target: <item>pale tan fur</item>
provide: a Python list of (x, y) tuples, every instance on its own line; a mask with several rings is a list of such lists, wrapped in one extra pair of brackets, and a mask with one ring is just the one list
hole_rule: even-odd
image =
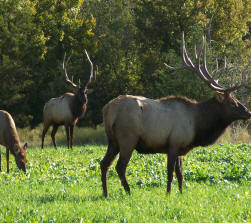
[(124, 95), (126, 96), (120, 96), (108, 103), (103, 110), (103, 117), (106, 128), (110, 135), (113, 132), (112, 127), (115, 123), (115, 130), (114, 134), (122, 140), (128, 141), (128, 138), (124, 134), (130, 133), (136, 141), (139, 139), (144, 142), (144, 145), (149, 148), (163, 148), (168, 144), (170, 148), (176, 149), (188, 146), (192, 141), (194, 137), (195, 121), (194, 113), (188, 104), (178, 100), (171, 103), (158, 100), (154, 100), (140, 96)]
[(52, 98), (45, 104), (43, 112), (44, 121), (44, 125), (46, 126), (53, 122), (59, 124), (63, 122), (65, 123), (69, 123), (69, 124), (73, 122), (73, 115), (72, 115), (69, 102), (72, 100), (75, 95), (72, 93), (66, 93), (62, 96), (57, 98)]

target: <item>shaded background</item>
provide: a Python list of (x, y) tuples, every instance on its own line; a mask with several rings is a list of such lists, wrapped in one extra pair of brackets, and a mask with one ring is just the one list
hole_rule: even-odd
[[(101, 109), (109, 100), (121, 94), (134, 94), (154, 98), (162, 97), (168, 95), (181, 95), (203, 101), (214, 93), (194, 74), (187, 71), (172, 73), (163, 66), (164, 62), (174, 66), (181, 64), (180, 53), (180, 46), (181, 32), (185, 32), (188, 52), (192, 58), (194, 43), (200, 44), (204, 34), (208, 41), (208, 62), (211, 72), (215, 67), (216, 57), (222, 67), (225, 55), (234, 72), (226, 72), (220, 79), (221, 84), (227, 86), (234, 81), (239, 81), (239, 74), (243, 73), (250, 77), (251, 36), (250, 31), (250, 1), (228, 0), (186, 0), (182, 1), (146, 0), (58, 0), (7, 0), (0, 2), (0, 109), (9, 111), (13, 116), (18, 127), (35, 127), (42, 122), (42, 113), (45, 102), (66, 92), (74, 92), (73, 88), (66, 82), (61, 68), (64, 52), (72, 56), (68, 68), (68, 73), (74, 76), (74, 81), (80, 79), (85, 85), (90, 73), (90, 67), (84, 53), (85, 47), (93, 62), (100, 68), (95, 82), (90, 86), (96, 90), (89, 97), (89, 103), (86, 117), (80, 121), (77, 125), (95, 127), (102, 122), (102, 116)], [(246, 86), (237, 93), (237, 97), (250, 109), (251, 97), (251, 84), (250, 79)]]

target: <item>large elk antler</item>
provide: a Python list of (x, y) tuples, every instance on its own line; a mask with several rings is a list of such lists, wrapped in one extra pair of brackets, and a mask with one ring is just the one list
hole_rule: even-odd
[[(170, 66), (165, 63), (164, 63), (166, 67), (175, 71), (184, 70), (184, 69), (188, 69), (197, 73), (202, 80), (213, 90), (225, 93), (229, 93), (233, 91), (238, 89), (244, 85), (244, 83), (241, 83), (237, 85), (232, 86), (228, 88), (223, 87), (217, 83), (219, 82), (215, 80), (214, 80), (210, 74), (207, 68), (206, 53), (206, 40), (204, 36), (203, 37), (202, 46), (198, 53), (195, 44), (195, 57), (196, 61), (195, 65), (189, 57), (187, 53), (185, 45), (184, 32), (182, 34), (181, 52), (182, 58), (182, 65), (179, 67), (174, 67)], [(200, 57), (203, 50), (203, 58), (202, 67), (200, 61)]]
[[(73, 82), (73, 77), (72, 75), (72, 80), (70, 80), (67, 73), (67, 69), (66, 68), (70, 59), (70, 57), (68, 57), (67, 61), (66, 59), (66, 52), (64, 55), (64, 59), (62, 65), (62, 67), (65, 73), (66, 82), (70, 83), (73, 87), (78, 87), (78, 85)], [(91, 66), (91, 71), (89, 79), (85, 87), (87, 90), (88, 85), (92, 82), (92, 80), (96, 78), (96, 74), (97, 70), (94, 72), (93, 65), (92, 61), (91, 61), (89, 56), (85, 48), (85, 53), (89, 62)], [(79, 88), (80, 86), (80, 79), (79, 81)]]
[(69, 61), (71, 56), (69, 57), (68, 58), (66, 62), (66, 65), (65, 63), (66, 57), (66, 53), (64, 54), (64, 58), (63, 62), (62, 67), (65, 73), (66, 82), (70, 83), (73, 87), (78, 87), (73, 81), (73, 75), (72, 77), (72, 81), (70, 80), (68, 76), (66, 67)]
[(89, 56), (85, 48), (85, 53), (89, 62), (91, 67), (90, 76), (88, 81), (85, 87), (87, 89), (89, 84), (91, 83), (93, 79), (96, 79), (96, 75), (97, 69), (94, 73), (93, 65), (92, 61), (91, 61)]

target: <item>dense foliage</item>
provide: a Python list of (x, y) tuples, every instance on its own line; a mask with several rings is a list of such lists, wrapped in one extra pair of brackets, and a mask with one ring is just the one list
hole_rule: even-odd
[[(86, 48), (99, 69), (96, 81), (93, 85), (95, 92), (89, 96), (89, 106), (86, 118), (80, 124), (96, 125), (102, 122), (101, 109), (110, 99), (122, 94), (138, 94), (153, 98), (161, 97), (170, 94), (177, 94), (198, 99), (203, 99), (213, 93), (190, 72), (183, 72), (173, 75), (163, 66), (163, 62), (176, 65), (180, 63), (179, 54), (181, 31), (185, 32), (189, 51), (193, 51), (191, 46), (201, 41), (201, 35), (207, 35), (210, 58), (212, 62), (217, 57), (221, 66), (225, 54), (228, 59), (229, 63), (250, 75), (246, 70), (250, 68), (250, 10), (250, 1), (246, 0), (189, 0), (179, 1), (149, 0), (99, 0), (6, 0), (0, 2), (0, 109), (5, 109), (13, 114), (18, 126), (22, 127), (30, 125), (34, 126), (42, 121), (42, 112), (44, 104), (49, 98), (59, 96), (65, 92), (74, 90), (65, 81), (60, 66), (64, 53), (72, 55), (69, 69), (69, 73), (74, 75), (75, 80), (81, 79), (84, 84), (89, 76), (89, 65), (82, 50)], [(248, 105), (250, 101), (251, 85), (250, 81), (239, 95)], [(234, 72), (234, 76), (225, 76), (222, 83), (229, 84), (233, 79), (237, 79), (238, 75)], [(211, 66), (215, 65), (211, 62)]]
[(106, 200), (102, 194), (99, 163), (106, 151), (106, 147), (89, 145), (82, 147), (76, 147), (72, 150), (68, 150), (64, 147), (59, 147), (56, 153), (54, 147), (48, 147), (43, 150), (39, 148), (29, 148), (28, 153), (27, 175), (17, 170), (13, 156), (10, 157), (10, 174), (6, 173), (6, 163), (4, 158), (2, 166), (3, 171), (0, 175), (0, 222), (137, 222), (248, 222), (251, 216), (250, 205), (250, 158), (251, 146), (246, 144), (232, 145), (222, 144), (204, 148), (195, 149), (183, 159), (183, 168), (185, 181), (183, 194), (179, 195), (177, 179), (174, 178), (172, 190), (170, 195), (166, 196), (166, 155), (142, 155), (134, 153), (127, 169), (127, 177), (132, 193), (129, 197), (124, 191), (115, 170), (115, 162), (108, 174), (108, 184), (109, 196)]

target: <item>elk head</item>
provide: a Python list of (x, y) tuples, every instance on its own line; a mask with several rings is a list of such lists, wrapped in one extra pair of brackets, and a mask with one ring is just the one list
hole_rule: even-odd
[(18, 152), (15, 155), (15, 159), (17, 167), (25, 172), (26, 172), (26, 161), (27, 163), (26, 155), (26, 151), (28, 146), (26, 142), (23, 147), (19, 148)]
[(88, 81), (86, 85), (83, 87), (81, 84), (80, 79), (78, 85), (73, 82), (73, 75), (71, 81), (68, 76), (66, 67), (70, 59), (70, 56), (65, 62), (66, 58), (66, 54), (65, 53), (64, 58), (62, 66), (65, 73), (66, 82), (70, 83), (73, 87), (77, 89), (77, 91), (76, 95), (81, 103), (83, 104), (87, 104), (88, 101), (87, 94), (89, 94), (93, 92), (93, 89), (88, 89), (89, 84), (96, 78), (97, 69), (94, 73), (93, 68), (93, 64), (89, 57), (89, 56), (86, 50), (85, 49), (85, 53), (90, 64), (91, 68), (90, 76)]
[[(194, 64), (189, 57), (186, 50), (184, 36), (184, 31), (182, 34), (181, 52), (182, 56), (182, 65), (179, 67), (174, 67), (170, 66), (165, 63), (165, 66), (175, 71), (183, 70), (185, 69), (190, 70), (196, 73), (209, 87), (215, 91), (215, 95), (214, 99), (220, 109), (225, 117), (229, 120), (233, 121), (241, 119), (244, 120), (251, 118), (251, 112), (243, 105), (236, 99), (232, 93), (233, 91), (237, 90), (243, 86), (247, 76), (243, 77), (241, 83), (234, 85), (230, 87), (226, 88), (220, 85), (217, 80), (214, 80), (212, 76), (209, 72), (207, 68), (206, 53), (206, 40), (204, 36), (203, 39), (201, 48), (198, 53), (195, 45), (195, 58), (196, 62)], [(202, 67), (201, 64), (201, 59), (200, 57), (203, 52), (203, 56)], [(226, 59), (225, 64), (226, 66)]]

